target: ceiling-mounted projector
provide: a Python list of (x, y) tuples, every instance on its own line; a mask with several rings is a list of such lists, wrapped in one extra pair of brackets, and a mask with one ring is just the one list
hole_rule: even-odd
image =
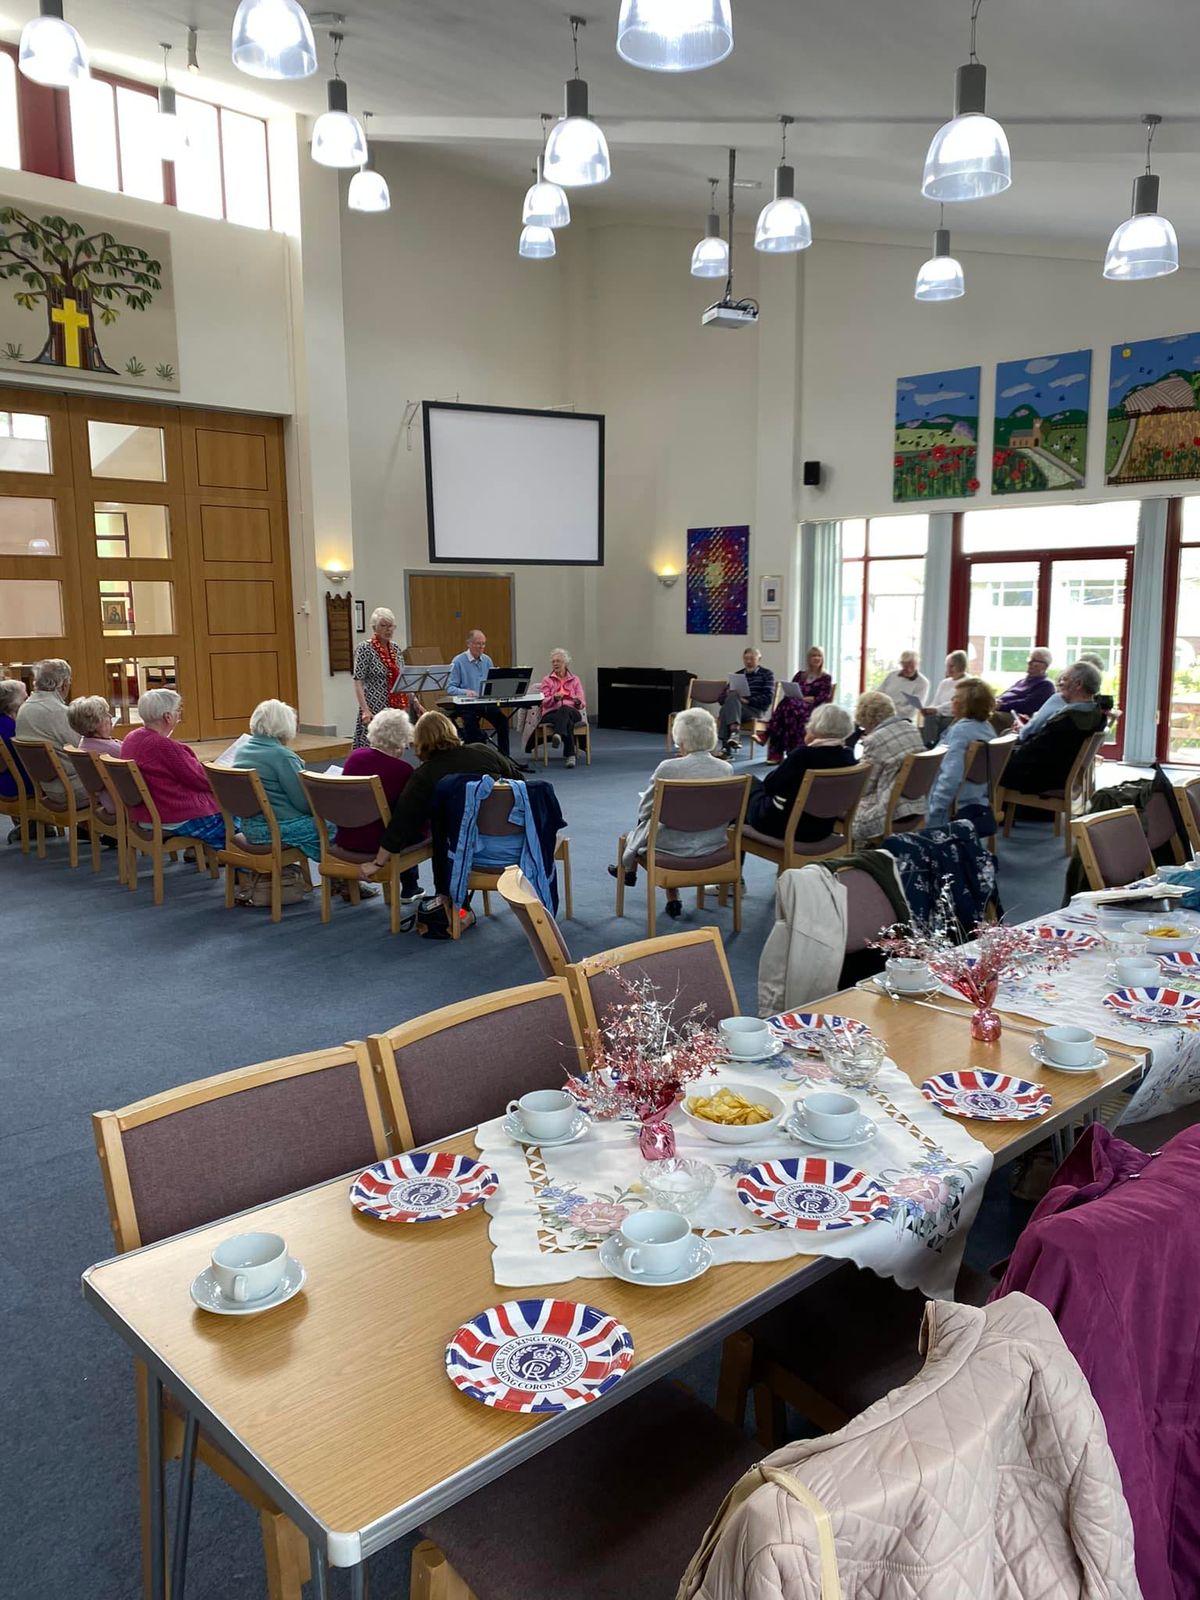
[(759, 309), (755, 301), (745, 300), (735, 302), (728, 299), (723, 299), (709, 306), (702, 314), (702, 325), (720, 328), (736, 329), (756, 325), (759, 315)]

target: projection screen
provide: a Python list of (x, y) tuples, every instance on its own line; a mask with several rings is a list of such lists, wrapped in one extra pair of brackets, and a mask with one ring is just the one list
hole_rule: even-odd
[(429, 555), (432, 562), (579, 565), (603, 564), (604, 470), (604, 416), (425, 401), (423, 410)]

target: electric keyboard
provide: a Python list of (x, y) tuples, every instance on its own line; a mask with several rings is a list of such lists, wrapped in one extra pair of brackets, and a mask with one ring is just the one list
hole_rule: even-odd
[(442, 704), (450, 704), (458, 710), (485, 709), (513, 710), (542, 705), (542, 697), (540, 693), (533, 693), (520, 696), (502, 698), (466, 697), (451, 697)]

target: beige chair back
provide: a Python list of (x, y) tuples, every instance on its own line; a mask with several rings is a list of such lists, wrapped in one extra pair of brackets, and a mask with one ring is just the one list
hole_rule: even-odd
[(503, 871), (497, 884), (498, 891), (516, 915), (529, 942), (544, 977), (565, 977), (571, 956), (558, 924), (551, 911), (538, 898), (528, 880), (518, 867), (510, 866)]
[(592, 955), (572, 964), (568, 973), (586, 1038), (594, 1038), (610, 1008), (629, 999), (621, 979), (648, 978), (663, 998), (675, 1000), (675, 1018), (680, 1021), (693, 1010), (707, 1025), (714, 1025), (723, 1018), (739, 1014), (739, 1006), (719, 930), (703, 928), (666, 936), (646, 939)]
[(1154, 872), (1154, 863), (1140, 816), (1135, 807), (1128, 806), (1079, 818), (1073, 823), (1074, 837), (1091, 890), (1122, 887)]

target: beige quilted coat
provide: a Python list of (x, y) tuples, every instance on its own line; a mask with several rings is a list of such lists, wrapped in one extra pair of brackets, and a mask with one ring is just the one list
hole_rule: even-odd
[(929, 1304), (921, 1340), (927, 1364), (912, 1382), (886, 1396), (837, 1433), (788, 1445), (745, 1475), (726, 1503), (679, 1589), (679, 1600), (1138, 1600), (1131, 1522), (1105, 1428), (1082, 1373), (1044, 1306), (1016, 1292), (981, 1309), (942, 1301)]

